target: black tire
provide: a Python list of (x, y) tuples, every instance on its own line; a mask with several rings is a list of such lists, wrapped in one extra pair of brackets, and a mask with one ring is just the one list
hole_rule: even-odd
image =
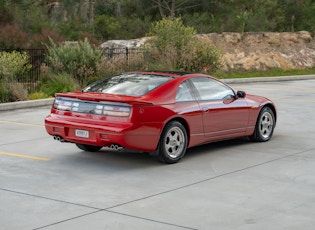
[(79, 149), (90, 152), (95, 152), (99, 151), (102, 147), (103, 146), (96, 146), (90, 145), (80, 144), (76, 143), (76, 145)]
[(171, 121), (173, 122), (168, 123), (163, 130), (159, 143), (158, 152), (158, 159), (162, 162), (170, 164), (175, 163), (177, 163), (185, 154), (187, 147), (188, 140), (187, 136), (187, 132), (185, 128), (180, 122), (176, 121)]
[(257, 120), (254, 133), (251, 137), (252, 140), (259, 142), (264, 142), (270, 140), (273, 134), (273, 133), (276, 123), (274, 112), (268, 107), (264, 107), (260, 112)]

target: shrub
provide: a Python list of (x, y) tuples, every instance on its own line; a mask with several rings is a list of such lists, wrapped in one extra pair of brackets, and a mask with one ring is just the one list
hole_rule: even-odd
[(165, 18), (153, 24), (147, 36), (154, 36), (150, 41), (153, 47), (157, 48), (161, 52), (167, 52), (167, 47), (175, 47), (178, 51), (184, 46), (192, 39), (193, 39), (196, 32), (194, 28), (184, 26), (181, 18)]
[(28, 93), (26, 87), (21, 83), (15, 81), (13, 82), (4, 82), (0, 83), (0, 101), (1, 103), (5, 102), (20, 101), (27, 100), (28, 98)]
[(10, 49), (21, 48), (25, 48), (26, 46), (26, 40), (29, 40), (27, 33), (21, 30), (20, 26), (17, 24), (12, 24), (14, 25), (8, 24), (1, 26), (0, 29), (2, 31), (0, 34), (0, 45), (1, 47), (5, 47)]
[(179, 70), (191, 72), (199, 72), (212, 73), (219, 69), (221, 65), (221, 59), (222, 55), (220, 51), (212, 44), (210, 40), (200, 39), (195, 35), (195, 31), (193, 28), (184, 26), (180, 18), (171, 19), (171, 17), (160, 21), (153, 25), (153, 27), (149, 34), (153, 36), (146, 48), (149, 50), (147, 55), (149, 62), (149, 66), (165, 70), (165, 69), (172, 70)]
[(100, 78), (104, 78), (108, 77), (113, 76), (120, 73), (125, 71), (126, 64), (126, 60), (120, 59), (119, 60), (113, 59), (109, 59), (108, 61), (106, 57), (102, 57), (100, 62), (97, 67), (98, 77)]
[(28, 99), (32, 100), (43, 99), (47, 98), (50, 96), (48, 95), (43, 92), (35, 92), (31, 94), (29, 94)]
[(46, 60), (53, 73), (66, 73), (73, 76), (81, 86), (84, 85), (88, 78), (96, 75), (97, 66), (100, 61), (101, 57), (101, 50), (90, 44), (86, 38), (85, 40), (77, 43), (65, 44), (59, 46), (51, 40), (51, 45), (47, 46), (48, 50), (48, 54), (46, 56)]
[(10, 91), (4, 84), (0, 82), (0, 103), (9, 102), (10, 100)]
[(148, 69), (148, 67), (147, 63), (144, 59), (144, 54), (142, 50), (140, 51), (137, 49), (129, 49), (129, 57), (127, 60), (125, 54), (115, 56), (115, 57), (109, 59), (108, 57), (104, 56), (102, 57), (100, 62), (97, 66), (97, 77), (93, 78), (91, 78), (89, 82), (90, 82), (96, 79), (104, 78), (122, 73), (123, 72), (140, 70), (144, 70)]
[(181, 53), (173, 46), (167, 46), (165, 50), (168, 50), (164, 52), (161, 52), (157, 49), (152, 49), (145, 53), (145, 59), (149, 68), (149, 69), (166, 70), (174, 70), (178, 69), (178, 64), (177, 66), (178, 60), (178, 55)]
[(27, 90), (23, 84), (18, 82), (10, 82), (12, 83), (8, 83), (7, 86), (9, 90), (10, 94), (9, 99), (11, 101), (23, 101), (28, 99), (28, 94)]
[(182, 49), (182, 52), (178, 62), (178, 68), (190, 72), (196, 72), (213, 73), (220, 69), (222, 65), (222, 52), (217, 48), (213, 44), (209, 39), (200, 39), (191, 41), (187, 46)]
[(11, 52), (0, 52), (0, 80), (10, 81), (14, 81), (19, 77), (24, 74), (32, 68), (31, 64), (29, 64), (29, 57), (26, 53), (22, 53), (15, 51)]
[(79, 89), (80, 88), (78, 83), (74, 78), (74, 77), (66, 73), (60, 73), (56, 74), (51, 74), (46, 77), (43, 81), (40, 91), (49, 96), (53, 96), (56, 94), (54, 93), (62, 92), (66, 92), (75, 91)]
[(0, 101), (2, 102), (19, 101), (27, 99), (27, 89), (23, 84), (18, 82), (18, 79), (26, 73), (32, 67), (29, 63), (29, 58), (26, 53), (22, 53), (15, 51), (11, 52), (0, 52)]

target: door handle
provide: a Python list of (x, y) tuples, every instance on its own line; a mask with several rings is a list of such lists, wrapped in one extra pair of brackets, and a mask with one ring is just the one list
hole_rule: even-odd
[(209, 112), (209, 108), (207, 107), (203, 107), (202, 110), (204, 113), (208, 113)]

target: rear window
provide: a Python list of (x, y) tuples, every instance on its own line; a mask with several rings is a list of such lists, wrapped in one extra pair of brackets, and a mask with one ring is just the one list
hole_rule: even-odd
[(100, 92), (104, 93), (121, 95), (132, 96), (142, 96), (146, 94), (156, 88), (172, 79), (172, 77), (163, 76), (146, 74), (124, 74), (122, 75), (116, 76), (99, 81), (92, 84), (83, 89), (83, 92)]

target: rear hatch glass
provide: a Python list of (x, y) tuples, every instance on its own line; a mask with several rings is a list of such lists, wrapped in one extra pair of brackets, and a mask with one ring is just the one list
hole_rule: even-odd
[(156, 88), (172, 79), (172, 77), (148, 74), (131, 73), (129, 74), (124, 74), (117, 76), (109, 78), (93, 83), (82, 90), (82, 92), (99, 92), (107, 94), (123, 95), (128, 96), (142, 96), (146, 94)]

